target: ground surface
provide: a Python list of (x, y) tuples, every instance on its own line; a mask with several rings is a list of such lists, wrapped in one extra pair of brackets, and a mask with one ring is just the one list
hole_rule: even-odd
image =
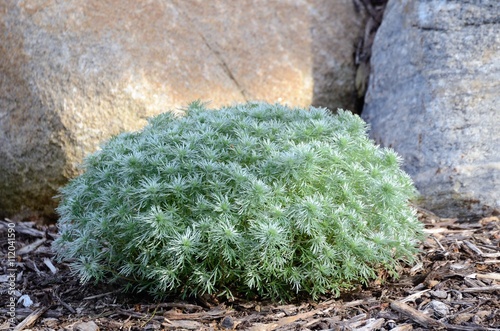
[[(16, 315), (9, 323), (9, 280), (8, 261), (4, 259), (0, 275), (0, 330), (169, 330), (173, 329), (196, 330), (426, 330), (438, 329), (459, 330), (500, 330), (500, 221), (498, 215), (475, 220), (465, 219), (441, 219), (421, 209), (418, 216), (426, 225), (427, 239), (421, 246), (421, 261), (417, 265), (403, 267), (399, 280), (377, 279), (367, 286), (336, 298), (325, 297), (318, 302), (306, 301), (283, 305), (262, 301), (248, 301), (240, 299), (222, 301), (209, 297), (186, 301), (174, 299), (160, 302), (145, 296), (122, 293), (119, 288), (107, 285), (81, 286), (65, 264), (59, 264), (54, 261), (49, 245), (57, 235), (55, 226), (43, 226), (32, 223), (19, 223), (15, 225), (16, 242), (15, 274), (16, 278), (16, 302), (21, 294), (34, 303), (25, 308), (22, 301), (17, 304)], [(0, 221), (0, 235), (2, 255), (6, 258), (9, 246), (7, 237), (9, 221)]]

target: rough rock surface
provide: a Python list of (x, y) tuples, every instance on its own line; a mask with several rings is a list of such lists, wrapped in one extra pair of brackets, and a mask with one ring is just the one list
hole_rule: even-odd
[(5, 0), (0, 2), (0, 130), (0, 214), (13, 214), (24, 210), (26, 217), (35, 213), (48, 214), (52, 212), (57, 188), (78, 172), (77, 167), (85, 154), (94, 150), (102, 140), (121, 131), (138, 129), (145, 124), (146, 117), (165, 111), (179, 108), (196, 99), (210, 101), (213, 107), (248, 100), (261, 100), (304, 106), (313, 103), (320, 106), (352, 108), (354, 103), (354, 65), (352, 56), (362, 23), (351, 0), (241, 1), (159, 1), (138, 1), (132, 0), (110, 1)]
[(443, 216), (451, 216), (456, 212), (467, 215), (489, 211), (500, 206), (500, 77), (500, 2), (496, 0), (470, 1), (389, 0), (382, 24), (378, 31), (373, 45), (371, 63), (372, 71), (362, 117), (370, 123), (372, 137), (382, 145), (392, 147), (404, 157), (406, 169), (414, 179), (422, 197), (422, 204)]

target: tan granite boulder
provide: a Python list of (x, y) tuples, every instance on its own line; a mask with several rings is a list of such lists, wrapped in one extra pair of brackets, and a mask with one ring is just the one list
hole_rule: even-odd
[(90, 0), (84, 1), (6, 0), (0, 2), (0, 130), (0, 213), (6, 215), (50, 215), (56, 202), (53, 198), (59, 186), (78, 173), (77, 166), (86, 154), (95, 150), (101, 141), (121, 131), (140, 129), (149, 116), (181, 107), (194, 100), (210, 101), (213, 107), (249, 100), (260, 100), (306, 106), (312, 103), (320, 106), (350, 108), (354, 106), (354, 72), (353, 55), (357, 37), (361, 34), (362, 16), (356, 12), (352, 0), (240, 1), (160, 1), (136, 1), (130, 0), (110, 1)]
[(371, 136), (384, 146), (392, 147), (405, 158), (405, 168), (413, 178), (421, 194), (421, 202), (424, 206), (442, 216), (449, 217), (478, 215), (500, 209), (500, 0), (473, 1), (403, 0), (389, 0), (382, 23), (378, 31), (373, 45), (371, 63), (372, 71), (362, 117), (371, 124)]

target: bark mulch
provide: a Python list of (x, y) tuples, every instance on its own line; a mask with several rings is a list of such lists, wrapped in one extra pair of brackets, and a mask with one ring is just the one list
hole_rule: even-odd
[[(208, 297), (184, 301), (175, 298), (159, 302), (148, 296), (121, 292), (120, 288), (103, 285), (81, 286), (71, 273), (67, 264), (55, 262), (50, 246), (57, 233), (56, 227), (27, 222), (15, 223), (15, 241), (9, 241), (9, 220), (0, 221), (0, 240), (3, 259), (0, 275), (0, 330), (233, 330), (396, 330), (500, 330), (500, 221), (498, 215), (474, 219), (443, 219), (419, 208), (419, 218), (426, 224), (427, 240), (421, 244), (420, 262), (413, 266), (401, 267), (399, 280), (390, 279), (383, 275), (368, 285), (344, 294), (339, 298), (324, 297), (319, 302), (305, 301), (288, 304), (276, 304), (264, 301), (252, 301), (235, 298), (231, 301)], [(11, 319), (10, 298), (16, 299), (15, 315)], [(13, 245), (16, 249), (14, 258), (7, 253)], [(12, 282), (11, 273), (15, 278), (15, 286)]]

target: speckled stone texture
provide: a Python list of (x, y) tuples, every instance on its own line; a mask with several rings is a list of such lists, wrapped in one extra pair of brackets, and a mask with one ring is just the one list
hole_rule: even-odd
[(210, 101), (212, 107), (250, 100), (261, 100), (300, 106), (314, 105), (350, 109), (354, 107), (354, 54), (357, 37), (362, 34), (362, 15), (357, 13), (351, 0), (239, 1), (152, 0), (88, 1), (5, 0), (0, 2), (0, 129), (0, 215), (47, 215), (53, 212), (57, 188), (79, 172), (77, 166), (86, 154), (95, 150), (100, 142), (114, 134), (143, 127), (148, 116), (182, 107), (194, 100)]
[(405, 158), (404, 167), (413, 178), (421, 194), (421, 203), (429, 209), (445, 217), (489, 213), (500, 205), (500, 2), (496, 0), (474, 1), (402, 0), (389, 0), (382, 24), (378, 31), (374, 42), (371, 63), (372, 71), (362, 117), (371, 124), (371, 136), (382, 145), (392, 147)]

